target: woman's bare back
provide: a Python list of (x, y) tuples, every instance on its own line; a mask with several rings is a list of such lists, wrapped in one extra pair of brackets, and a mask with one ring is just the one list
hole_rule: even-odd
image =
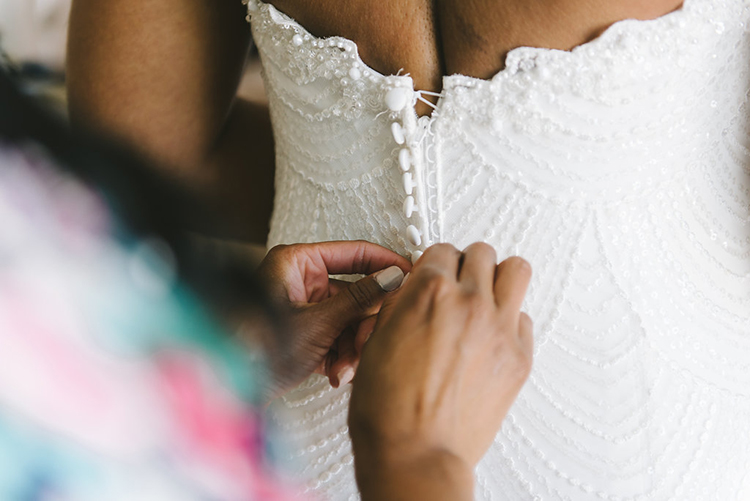
[[(456, 73), (487, 79), (503, 68), (506, 53), (520, 45), (568, 50), (595, 38), (614, 22), (625, 19), (654, 19), (679, 8), (683, 0), (626, 0), (615, 2), (607, 0), (382, 0), (375, 2), (368, 0), (271, 0), (275, 7), (294, 18), (317, 36), (343, 36), (356, 42), (363, 61), (381, 73), (394, 74), (402, 69), (411, 75), (418, 89), (440, 91), (442, 76)], [(422, 115), (427, 109), (418, 109)]]
[[(103, 2), (99, 0), (74, 0), (71, 17), (67, 74), (71, 120), (76, 124), (88, 124), (128, 143), (145, 154), (176, 169), (202, 190), (221, 200), (228, 217), (236, 219), (232, 235), (265, 242), (273, 189), (274, 152), (267, 109), (233, 99), (249, 41), (244, 7), (240, 1), (190, 0), (130, 0), (126, 2)], [(440, 91), (443, 75), (457, 73), (486, 78), (503, 68), (506, 52), (520, 45), (568, 49), (592, 39), (612, 23), (625, 18), (653, 19), (679, 7), (681, 0), (445, 0), (269, 0), (317, 36), (340, 35), (357, 42), (361, 60), (382, 73), (395, 74), (401, 69), (411, 74), (418, 89)], [(417, 112), (426, 115), (431, 108), (418, 102)], [(247, 151), (253, 151), (253, 170), (248, 170)]]

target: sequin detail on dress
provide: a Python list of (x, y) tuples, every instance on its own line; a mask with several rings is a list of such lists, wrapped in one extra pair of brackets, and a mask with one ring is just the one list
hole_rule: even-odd
[[(320, 40), (271, 6), (250, 0), (251, 25), (263, 62), (277, 149), (277, 192), (269, 244), (364, 238), (408, 255), (441, 240), (461, 248), (479, 239), (491, 243), (502, 257), (517, 253), (531, 262), (535, 273), (525, 307), (535, 322), (536, 354), (533, 372), (490, 451), (477, 469), (477, 500), (583, 500), (750, 499), (750, 113), (746, 97), (750, 88), (750, 12), (744, 0), (686, 0), (682, 9), (653, 21), (625, 21), (614, 24), (601, 37), (570, 52), (522, 47), (509, 53), (505, 69), (488, 81), (462, 76), (445, 76), (442, 95), (431, 118), (390, 109), (387, 93), (399, 87), (410, 100), (415, 89), (409, 76), (383, 76), (362, 63), (354, 43), (339, 36)], [(332, 390), (323, 379), (314, 378), (284, 399), (278, 411), (281, 424), (300, 444), (295, 455), (312, 492), (334, 500), (357, 499), (346, 422), (348, 389)]]

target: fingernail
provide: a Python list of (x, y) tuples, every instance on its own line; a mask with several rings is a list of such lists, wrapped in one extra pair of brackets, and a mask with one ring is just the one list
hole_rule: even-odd
[(399, 267), (394, 265), (375, 274), (374, 277), (377, 282), (383, 291), (387, 292), (391, 292), (397, 289), (402, 284), (404, 277), (404, 273)]
[(403, 280), (402, 284), (401, 284), (402, 286), (406, 284), (410, 276), (410, 272), (408, 273), (407, 273)]
[(340, 371), (337, 375), (338, 381), (338, 387), (342, 386), (352, 381), (354, 377), (354, 369), (351, 367), (346, 367)]

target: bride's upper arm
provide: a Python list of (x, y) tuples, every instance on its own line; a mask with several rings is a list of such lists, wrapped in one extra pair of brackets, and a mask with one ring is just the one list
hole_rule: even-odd
[(70, 116), (74, 125), (85, 124), (124, 140), (155, 159), (180, 167), (193, 165), (205, 158), (218, 139), (234, 97), (249, 43), (249, 29), (244, 19), (243, 5), (238, 1), (184, 0), (73, 0), (69, 29), (68, 78)]

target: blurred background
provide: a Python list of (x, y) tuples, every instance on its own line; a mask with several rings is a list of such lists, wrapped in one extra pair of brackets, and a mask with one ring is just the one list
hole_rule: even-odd
[[(61, 113), (65, 113), (65, 98), (64, 77), (66, 38), (71, 0), (0, 0), (0, 46), (12, 63), (21, 73), (27, 85), (27, 92), (47, 97)], [(251, 51), (245, 76), (240, 86), (240, 96), (255, 102), (266, 102), (265, 94), (260, 73), (260, 66), (255, 53)]]
[(70, 8), (70, 0), (0, 0), (0, 34), (3, 46), (10, 56), (19, 61), (32, 61), (60, 70), (64, 66), (67, 19)]
[(28, 82), (30, 92), (47, 95), (62, 112), (64, 108), (64, 73), (67, 21), (71, 0), (0, 0), (0, 45), (12, 62)]

